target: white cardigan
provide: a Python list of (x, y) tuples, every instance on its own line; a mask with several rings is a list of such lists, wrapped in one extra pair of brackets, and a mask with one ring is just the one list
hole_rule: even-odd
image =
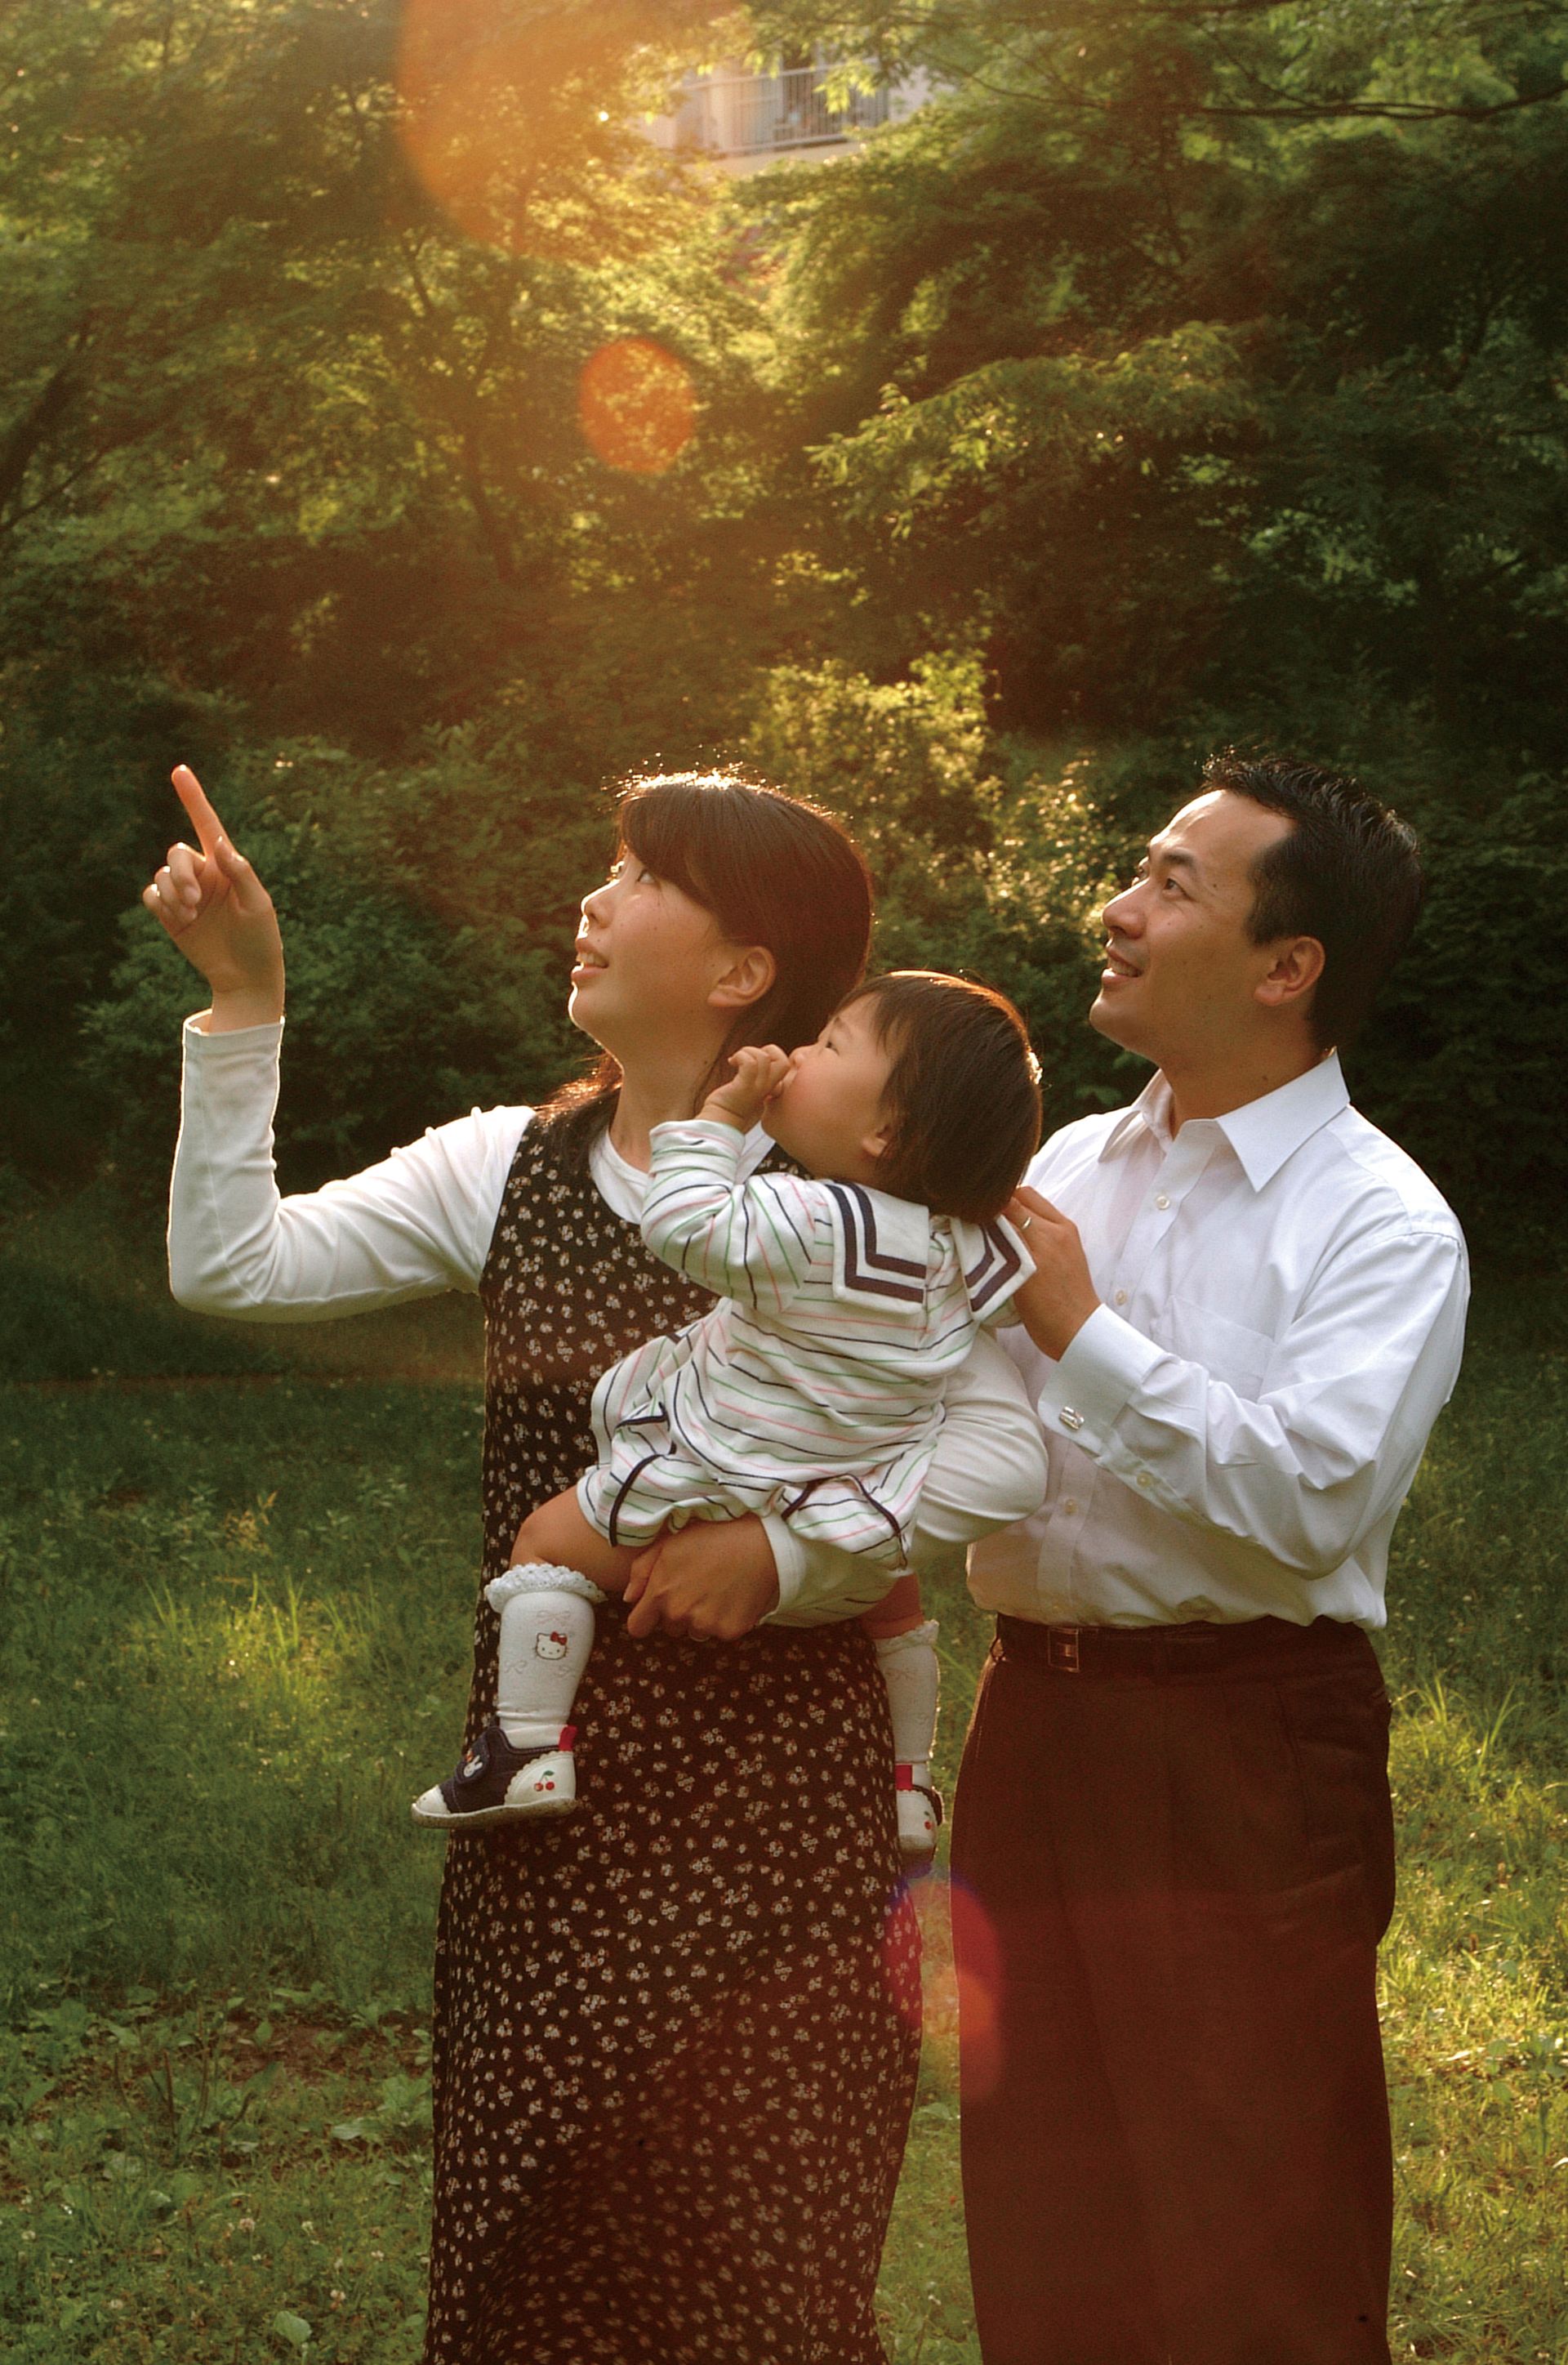
[[(208, 1036), (188, 1020), (184, 1030), (183, 1117), (172, 1182), (168, 1242), (172, 1291), (182, 1305), (210, 1315), (253, 1321), (323, 1321), (452, 1289), (477, 1290), (515, 1151), (533, 1112), (523, 1106), (478, 1111), (438, 1127), (354, 1177), (283, 1199), (277, 1191), (273, 1154), (281, 1024)], [(1014, 1364), (984, 1332), (944, 1394), (945, 1418), (917, 1518), (911, 1557), (924, 1572), (955, 1566), (976, 1539), (1033, 1514), (1044, 1497), (1047, 1467), (1040, 1428)], [(832, 1621), (872, 1607), (887, 1590), (887, 1570), (823, 1544), (806, 1545), (778, 1519), (767, 1519), (781, 1594), (772, 1620), (795, 1626)], [(590, 1173), (606, 1204), (622, 1219), (639, 1221), (647, 1179), (600, 1139), (590, 1156)], [(742, 1171), (754, 1168), (771, 1146), (759, 1127), (747, 1142)]]

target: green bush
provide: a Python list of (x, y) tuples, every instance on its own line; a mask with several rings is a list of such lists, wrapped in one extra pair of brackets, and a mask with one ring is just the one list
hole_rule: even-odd
[(1568, 1127), (1561, 1080), (1562, 1013), (1568, 1005), (1568, 783), (1539, 778), (1522, 779), (1515, 794), (1484, 817), (1435, 805), (1411, 813), (1423, 835), (1429, 892), (1415, 941), (1386, 990), (1364, 1043), (1349, 1063), (1358, 1099), (1432, 1174), (1458, 1209), (1476, 1249), (1543, 1257), (1555, 1249), (1555, 1216), (1568, 1192)]
[(1029, 749), (996, 742), (987, 728), (980, 666), (971, 656), (954, 655), (916, 661), (906, 682), (879, 684), (839, 663), (773, 671), (746, 751), (769, 779), (826, 805), (853, 829), (869, 858), (879, 899), (874, 958), (879, 968), (936, 967), (968, 973), (1010, 994), (1025, 1015), (1041, 1058), (1048, 1127), (1136, 1093), (1148, 1070), (1092, 1032), (1083, 1021), (1096, 985), (1099, 909), (1128, 869), (1132, 836), (1114, 806), (1098, 801), (1092, 768), (1081, 757), (1044, 768)]
[(121, 1082), (109, 1073), (101, 1093), (82, 1070), (79, 1026), (82, 1006), (106, 992), (117, 958), (116, 920), (151, 869), (171, 824), (162, 818), (171, 754), (201, 762), (221, 739), (224, 718), (209, 702), (181, 697), (140, 674), (0, 663), (0, 841), (8, 850), (0, 870), (0, 1140), (6, 1155), (36, 1180), (81, 1182), (92, 1173), (101, 1154), (103, 1126), (116, 1121)]

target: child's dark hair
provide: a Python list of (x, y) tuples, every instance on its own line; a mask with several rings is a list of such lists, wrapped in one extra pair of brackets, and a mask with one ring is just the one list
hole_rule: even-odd
[(869, 1001), (877, 1038), (892, 1056), (886, 1099), (896, 1131), (877, 1179), (878, 1187), (950, 1216), (979, 1222), (998, 1216), (1014, 1194), (1039, 1141), (1042, 1114), (1037, 1065), (1022, 1015), (1002, 994), (945, 973), (904, 970), (869, 980), (846, 997), (841, 1008)]

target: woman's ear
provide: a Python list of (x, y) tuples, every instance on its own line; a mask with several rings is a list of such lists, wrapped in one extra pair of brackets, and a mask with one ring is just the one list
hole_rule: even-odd
[(711, 1008), (736, 1010), (753, 1006), (769, 992), (777, 979), (778, 970), (774, 954), (767, 947), (756, 946), (745, 947), (725, 947), (725, 962), (708, 996)]

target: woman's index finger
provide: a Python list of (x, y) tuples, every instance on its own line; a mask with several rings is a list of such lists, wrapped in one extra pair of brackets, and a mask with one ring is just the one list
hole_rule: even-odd
[(215, 856), (218, 839), (226, 835), (217, 813), (196, 777), (187, 765), (175, 766), (171, 777), (173, 785), (196, 829), (205, 856)]

